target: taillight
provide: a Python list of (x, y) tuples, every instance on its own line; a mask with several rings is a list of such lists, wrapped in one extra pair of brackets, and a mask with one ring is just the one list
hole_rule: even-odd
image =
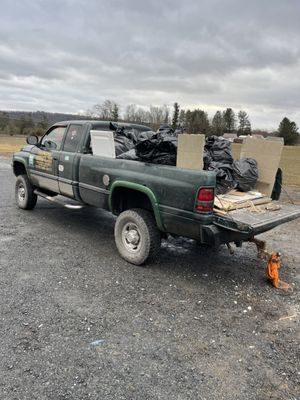
[(214, 188), (200, 188), (197, 195), (196, 203), (195, 208), (197, 212), (204, 213), (208, 213), (213, 211), (214, 199)]

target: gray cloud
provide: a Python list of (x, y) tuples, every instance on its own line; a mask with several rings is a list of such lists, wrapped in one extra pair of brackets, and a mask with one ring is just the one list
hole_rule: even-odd
[(276, 128), (284, 115), (294, 119), (300, 125), (299, 111), (300, 89), (300, 3), (296, 0), (279, 1), (254, 0), (250, 2), (234, 0), (174, 1), (151, 1), (143, 2), (136, 0), (87, 1), (79, 0), (43, 0), (16, 2), (3, 0), (1, 5), (0, 28), (0, 108), (74, 112), (87, 109), (108, 98), (124, 105), (134, 102), (141, 106), (170, 104), (177, 100), (183, 107), (200, 107), (208, 110), (211, 116), (216, 110), (229, 106), (247, 110), (255, 126), (270, 128)]

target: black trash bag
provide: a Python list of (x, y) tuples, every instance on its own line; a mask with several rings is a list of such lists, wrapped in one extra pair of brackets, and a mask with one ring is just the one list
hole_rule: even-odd
[(136, 154), (140, 160), (147, 162), (150, 162), (153, 157), (155, 149), (157, 145), (157, 139), (146, 139), (138, 142), (135, 147), (136, 151)]
[(177, 136), (177, 133), (176, 135), (175, 131), (170, 125), (166, 124), (161, 124), (157, 132), (159, 135), (161, 134), (173, 136)]
[(215, 136), (211, 136), (206, 139), (205, 150), (205, 152), (209, 154), (213, 161), (222, 162), (229, 164), (232, 164), (233, 160), (231, 153), (231, 144), (228, 140)]
[(114, 137), (115, 149), (116, 156), (120, 156), (119, 155), (124, 153), (133, 148), (134, 148), (134, 142), (125, 136), (124, 136), (119, 135)]
[(167, 133), (165, 132), (167, 131), (162, 131), (158, 133), (158, 139), (159, 141), (155, 152), (155, 156), (153, 162), (157, 164), (171, 165), (175, 166), (176, 164), (177, 152), (177, 137), (174, 136), (174, 131), (172, 130), (171, 134)]
[(115, 131), (118, 129), (118, 124), (116, 123), (110, 122), (109, 125), (109, 129)]
[(144, 132), (140, 132), (138, 136), (137, 141), (143, 141), (141, 140), (151, 139), (158, 134), (154, 133), (156, 132), (150, 131), (142, 131)]
[(156, 147), (152, 161), (152, 162), (156, 164), (171, 165), (175, 166), (176, 164), (177, 152), (177, 138), (173, 136), (167, 135), (161, 135), (160, 138), (161, 138)]
[(212, 161), (208, 167), (207, 170), (212, 171), (216, 173), (216, 193), (219, 194), (224, 194), (229, 191), (236, 187), (236, 183), (234, 180), (233, 173), (233, 169), (231, 164), (226, 164), (219, 162)]
[(234, 180), (232, 164), (233, 160), (231, 153), (231, 143), (225, 139), (215, 136), (211, 136), (206, 139), (206, 143), (204, 149), (204, 157), (203, 155), (204, 169), (207, 170), (212, 171), (216, 173), (216, 194), (223, 194), (229, 191), (234, 188), (236, 184)]
[(233, 161), (233, 159), (231, 153), (231, 149), (229, 148), (226, 148), (222, 149), (212, 150), (211, 155), (213, 159), (213, 161), (226, 163), (230, 163), (230, 165)]
[(154, 155), (154, 156), (151, 161), (151, 163), (156, 164), (168, 165), (172, 166), (176, 166), (176, 156), (175, 154), (165, 153), (161, 153)]
[(204, 166), (204, 170), (206, 170), (210, 167), (209, 166), (213, 161), (213, 160), (211, 156), (209, 151), (204, 148), (203, 159)]
[(231, 149), (231, 142), (221, 137), (215, 136), (210, 137), (214, 140), (211, 141), (212, 144), (211, 149), (212, 151), (219, 150)]
[(136, 144), (138, 140), (138, 131), (134, 129), (124, 129), (124, 133), (126, 137), (134, 142), (134, 144)]
[(209, 165), (208, 171), (212, 171), (216, 173), (217, 178), (222, 179), (224, 179), (228, 181), (234, 181), (232, 166), (222, 164), (222, 166), (221, 167), (217, 166), (219, 165), (219, 163), (213, 162)]
[(167, 135), (160, 135), (159, 137), (158, 146), (158, 150), (162, 152), (169, 152), (172, 154), (177, 154), (177, 138), (173, 136)]
[[(117, 127), (114, 132), (115, 152), (117, 157), (118, 156), (132, 149), (135, 145), (137, 141), (137, 138), (135, 133), (133, 129), (127, 129), (124, 127)], [(109, 124), (113, 126), (112, 122)]]
[(230, 191), (235, 188), (234, 183), (234, 181), (228, 181), (224, 179), (218, 179), (217, 177), (216, 184), (216, 194), (225, 194), (229, 192)]
[(136, 150), (137, 149), (133, 148), (132, 149), (126, 152), (121, 154), (116, 157), (117, 159), (121, 159), (137, 161), (139, 160), (138, 156), (136, 154)]
[(239, 190), (247, 192), (253, 189), (257, 181), (258, 177), (258, 171), (257, 160), (250, 158), (242, 158), (233, 162), (233, 177), (236, 182), (236, 186)]
[(125, 127), (120, 127), (115, 130), (114, 134), (115, 138), (117, 136), (123, 136), (134, 142), (134, 144), (137, 143), (137, 137), (138, 135), (136, 130), (134, 129), (129, 129)]
[(155, 135), (153, 135), (151, 139), (139, 140), (135, 147), (136, 149), (136, 154), (138, 158), (142, 161), (157, 164), (172, 165), (176, 165), (177, 147), (177, 138), (173, 136), (166, 134), (163, 130)]

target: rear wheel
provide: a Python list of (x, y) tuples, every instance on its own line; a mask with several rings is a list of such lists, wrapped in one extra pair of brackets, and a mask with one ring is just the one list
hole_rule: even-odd
[(161, 236), (153, 216), (150, 212), (142, 209), (131, 209), (123, 212), (118, 216), (115, 226), (115, 243), (120, 254), (126, 261), (139, 266), (148, 260), (154, 259), (157, 255), (160, 248), (161, 240)]
[(29, 210), (34, 208), (36, 204), (37, 200), (37, 195), (34, 193), (33, 188), (28, 179), (27, 175), (19, 175), (17, 178), (16, 182), (15, 191), (15, 196), (16, 202), (19, 208)]

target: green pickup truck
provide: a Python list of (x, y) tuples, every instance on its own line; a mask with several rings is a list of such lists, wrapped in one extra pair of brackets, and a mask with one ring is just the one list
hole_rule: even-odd
[[(182, 236), (194, 239), (203, 244), (215, 246), (233, 243), (241, 245), (243, 241), (253, 240), (254, 236), (300, 216), (300, 208), (292, 205), (282, 205), (278, 211), (272, 211), (257, 215), (250, 214), (242, 210), (233, 211), (223, 216), (213, 213), (216, 177), (214, 172), (183, 169), (175, 167), (114, 158), (95, 156), (92, 151), (90, 130), (110, 130), (110, 123), (99, 121), (68, 121), (57, 123), (50, 128), (41, 139), (31, 135), (27, 139), (28, 144), (13, 156), (12, 165), (16, 180), (15, 196), (18, 207), (29, 210), (35, 207), (39, 195), (53, 201), (61, 202), (59, 195), (72, 199), (72, 204), (62, 203), (71, 209), (88, 205), (105, 209), (117, 216), (114, 233), (117, 248), (121, 256), (128, 262), (139, 265), (156, 256), (160, 248), (161, 238), (169, 234)], [(149, 130), (147, 126), (132, 124), (121, 124), (127, 128), (141, 132)]]

